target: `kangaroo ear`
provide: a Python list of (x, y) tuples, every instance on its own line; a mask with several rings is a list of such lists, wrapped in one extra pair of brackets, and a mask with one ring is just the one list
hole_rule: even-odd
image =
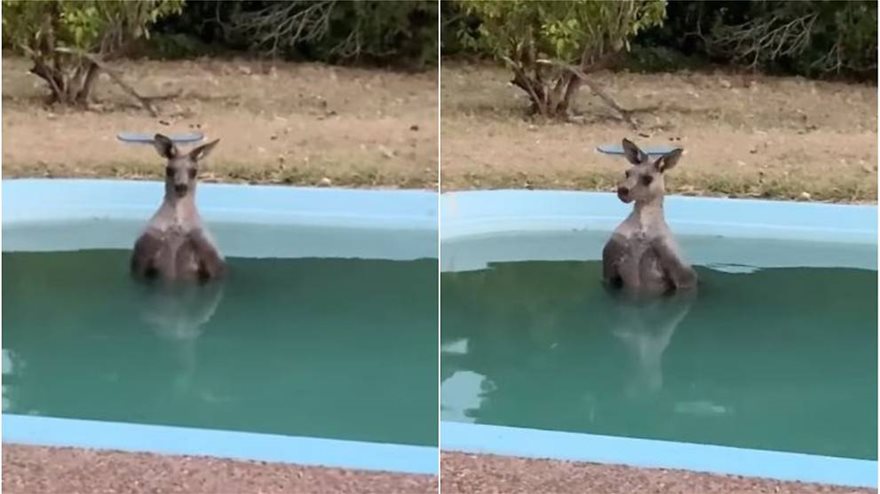
[(625, 138), (622, 141), (622, 145), (626, 159), (633, 165), (638, 165), (647, 161), (648, 157), (637, 145)]
[(154, 139), (154, 145), (159, 155), (165, 158), (170, 159), (174, 158), (179, 154), (176, 146), (171, 139), (164, 135), (160, 134), (155, 134)]
[(654, 166), (662, 173), (667, 171), (675, 167), (683, 153), (682, 148), (678, 148), (662, 156), (655, 161)]
[(203, 145), (197, 147), (190, 151), (189, 155), (192, 160), (197, 162), (207, 157), (215, 146), (219, 143), (219, 139), (213, 141)]

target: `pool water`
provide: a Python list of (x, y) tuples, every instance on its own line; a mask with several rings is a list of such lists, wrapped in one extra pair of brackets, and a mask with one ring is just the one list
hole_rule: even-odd
[(326, 258), (228, 258), (230, 275), (221, 285), (164, 289), (135, 282), (128, 275), (129, 250), (84, 250), (67, 252), (3, 252), (3, 411), (7, 413), (242, 431), (431, 446), (436, 445), (437, 431), (437, 269), (436, 258), (406, 261)]
[[(601, 262), (594, 260), (489, 262), (485, 269), (445, 272), (441, 278), (441, 418), (445, 420), (740, 447), (865, 459), (877, 459), (877, 273), (875, 269), (806, 267), (764, 268), (741, 266), (729, 272), (697, 266), (703, 286), (695, 299), (671, 299), (652, 304), (636, 305), (610, 293), (601, 286)], [(543, 252), (560, 252), (564, 246), (543, 245)], [(466, 252), (466, 241), (455, 245), (456, 252)], [(790, 256), (797, 256), (797, 243), (790, 243)], [(873, 257), (873, 248), (864, 248), (860, 254)]]

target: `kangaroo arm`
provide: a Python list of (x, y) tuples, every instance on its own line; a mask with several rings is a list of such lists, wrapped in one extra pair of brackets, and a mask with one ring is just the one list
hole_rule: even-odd
[(162, 240), (153, 233), (148, 231), (142, 234), (138, 239), (135, 244), (130, 263), (131, 272), (137, 276), (142, 277), (155, 277), (158, 273), (157, 256), (162, 246)]
[(603, 265), (603, 281), (610, 286), (619, 286), (622, 282), (622, 278), (620, 274), (618, 265), (624, 249), (623, 240), (621, 236), (615, 233), (604, 246), (602, 255)]
[(696, 286), (697, 282), (697, 275), (693, 268), (683, 262), (668, 241), (661, 237), (655, 239), (651, 242), (651, 246), (658, 257), (661, 266), (664, 271), (670, 278), (677, 289), (687, 289)]
[(197, 260), (199, 277), (204, 281), (211, 279), (222, 277), (226, 270), (224, 261), (211, 241), (200, 230), (191, 233), (189, 239)]

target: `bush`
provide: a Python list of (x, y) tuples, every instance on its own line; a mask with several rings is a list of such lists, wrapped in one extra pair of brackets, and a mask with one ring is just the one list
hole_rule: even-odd
[(443, 1), (440, 6), (441, 24), (441, 55), (448, 56), (468, 53), (473, 54), (491, 56), (486, 50), (480, 51), (484, 46), (474, 42), (479, 36), (479, 29), (482, 21), (475, 12), (468, 12), (467, 8), (457, 1)]
[(663, 0), (624, 0), (612, 2), (596, 0), (552, 1), (548, 2), (525, 0), (501, 1), (464, 0), (462, 4), (467, 14), (479, 17), (480, 23), (475, 37), (462, 36), (462, 41), (477, 50), (486, 50), (505, 62), (513, 73), (512, 83), (523, 90), (530, 99), (533, 112), (546, 117), (568, 117), (574, 97), (581, 84), (586, 82), (584, 74), (605, 66), (621, 51), (629, 47), (629, 40), (643, 29), (661, 23), (665, 12)]
[(842, 76), (876, 80), (877, 26), (877, 2), (863, 0), (843, 1), (816, 0), (788, 1), (753, 0), (749, 2), (737, 1), (678, 0), (668, 2), (664, 25), (645, 30), (633, 42), (648, 50), (663, 47), (674, 50), (686, 56), (722, 64), (733, 64), (766, 71), (815, 77)]
[(214, 46), (222, 46), (228, 50), (249, 50), (271, 57), (300, 58), (335, 63), (364, 63), (406, 65), (416, 68), (435, 68), (437, 57), (437, 3), (429, 0), (407, 1), (370, 1), (342, 2), (327, 0), (288, 0), (283, 2), (267, 1), (189, 2), (180, 16), (168, 19), (157, 28), (169, 46), (161, 47), (167, 52), (177, 49), (183, 53), (196, 44), (191, 37)]
[(711, 31), (708, 41), (708, 52), (756, 68), (782, 69), (790, 72), (813, 76), (852, 74), (863, 76), (876, 71), (877, 41), (877, 2), (851, 1), (808, 0), (796, 2), (780, 1), (753, 1), (749, 18), (743, 22), (726, 24), (721, 16)]
[[(864, 0), (837, 1), (827, 0), (776, 1), (766, 0), (739, 1), (733, 0), (671, 0), (666, 3), (664, 22), (647, 26), (632, 37), (633, 50), (622, 60), (623, 66), (662, 71), (697, 67), (711, 63), (746, 66), (753, 69), (785, 74), (795, 74), (810, 77), (829, 77), (838, 76), (876, 80), (877, 26), (877, 2)], [(485, 45), (460, 41), (479, 37), (479, 27), (483, 21), (476, 9), (467, 10), (467, 1), (443, 2), (443, 55), (480, 54)]]
[(4, 41), (30, 58), (34, 64), (31, 71), (46, 82), (51, 91), (51, 102), (83, 105), (88, 103), (92, 89), (100, 69), (96, 58), (108, 58), (122, 54), (133, 40), (148, 35), (148, 27), (160, 17), (180, 10), (183, 0), (79, 0), (75, 1), (47, 0), (42, 1), (4, 0), (2, 18)]

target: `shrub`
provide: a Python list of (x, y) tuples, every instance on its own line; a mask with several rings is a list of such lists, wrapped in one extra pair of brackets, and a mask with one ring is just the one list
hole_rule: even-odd
[(79, 0), (75, 1), (47, 0), (42, 1), (4, 0), (2, 20), (5, 41), (30, 58), (34, 64), (31, 71), (46, 82), (51, 92), (51, 102), (83, 105), (88, 103), (93, 86), (101, 69), (97, 58), (109, 58), (121, 54), (133, 40), (148, 35), (148, 27), (162, 16), (181, 11), (182, 0)]
[(795, 1), (752, 1), (748, 19), (734, 23), (725, 23), (722, 15), (718, 16), (708, 38), (708, 52), (756, 68), (781, 68), (791, 72), (812, 76), (849, 74), (866, 75), (877, 70), (877, 2), (813, 0)]
[(182, 43), (183, 36), (192, 37), (215, 46), (222, 46), (229, 50), (250, 50), (269, 57), (302, 58), (333, 63), (363, 63), (409, 65), (415, 68), (436, 67), (438, 4), (431, 0), (358, 1), (354, 2), (327, 0), (286, 0), (282, 1), (251, 1), (189, 2), (180, 16), (167, 19), (159, 28), (165, 38), (185, 53), (192, 42)]
[(665, 3), (661, 0), (624, 0), (612, 2), (598, 0), (542, 1), (518, 0), (504, 1), (462, 0), (462, 4), (468, 14), (478, 16), (481, 22), (476, 36), (464, 41), (477, 49), (486, 50), (505, 62), (513, 73), (512, 83), (523, 90), (530, 99), (532, 112), (548, 117), (568, 117), (575, 94), (583, 83), (591, 84), (586, 78), (587, 73), (605, 66), (620, 50), (628, 49), (630, 39), (645, 28), (661, 23), (664, 16)]

